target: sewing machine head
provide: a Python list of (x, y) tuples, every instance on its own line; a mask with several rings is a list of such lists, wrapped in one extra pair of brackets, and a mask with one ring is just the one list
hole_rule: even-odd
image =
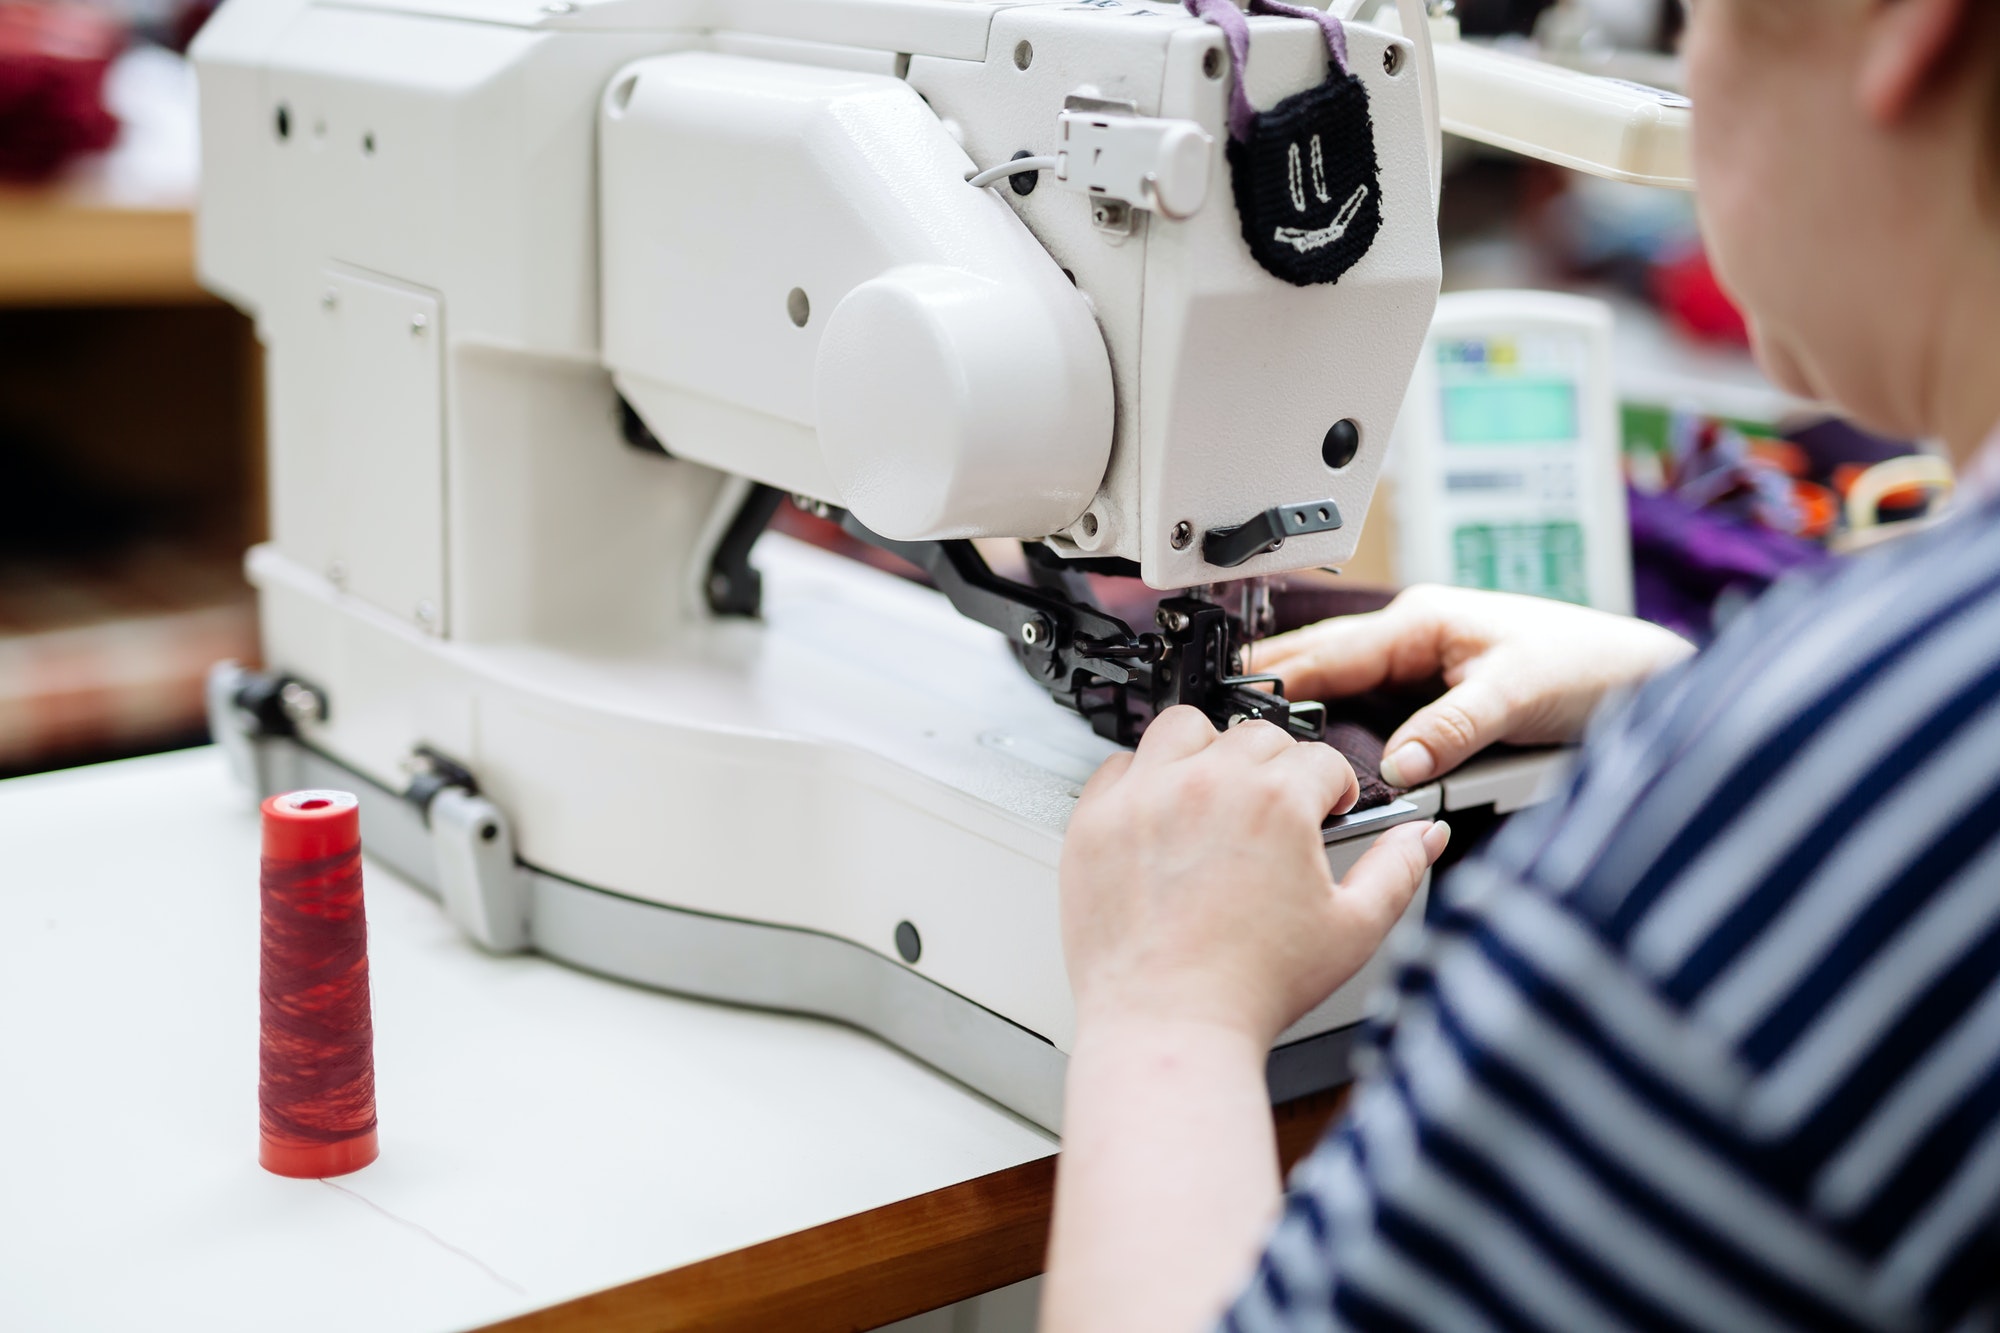
[[(700, 51), (645, 58), (612, 77), (599, 110), (605, 360), (622, 392), (672, 453), (844, 508), (869, 529), (898, 541), (1003, 537), (1045, 540), (1060, 554), (1128, 560), (1157, 588), (1340, 564), (1352, 554), (1439, 282), (1429, 143), (1412, 45), (1378, 29), (1352, 26), (1347, 61), (1367, 91), (1373, 142), (1329, 144), (1302, 130), (1283, 181), (1302, 221), (1359, 197), (1379, 230), (1339, 281), (1296, 286), (1258, 266), (1231, 191), (1228, 52), (1222, 31), (1161, 3), (1030, 5), (995, 12), (981, 61), (913, 61), (901, 79)], [(1267, 105), (1325, 82), (1329, 51), (1314, 24), (1259, 24), (1247, 67), (1250, 94)], [(1358, 150), (1380, 167), (1330, 200), (1326, 165)], [(1055, 163), (972, 190), (966, 177), (1018, 157)]]
[[(1439, 281), (1428, 136), (1410, 43), (1356, 26), (1343, 52), (1372, 109), (1345, 144), (1302, 129), (1286, 144), (1283, 227), (1296, 254), (1315, 255), (1362, 217), (1374, 232), (1337, 273), (1295, 284), (1259, 266), (1231, 192), (1230, 57), (1222, 30), (1157, 5), (1029, 6), (995, 14), (984, 61), (914, 64), (903, 79), (698, 52), (646, 58), (613, 76), (600, 109), (605, 355), (620, 390), (668, 450), (843, 511), (852, 531), (899, 544), (966, 610), (1009, 636), (1036, 677), (1109, 736), (1129, 741), (1160, 706), (1192, 702), (1218, 721), (1264, 716), (1317, 735), (1316, 720), (1242, 677), (1243, 621), (1198, 597), (1176, 598), (1140, 634), (1094, 610), (1061, 584), (1059, 558), (1137, 574), (1162, 589), (1341, 563), (1352, 553)], [(1292, 23), (1259, 32), (1247, 70), (1252, 91), (1272, 102), (1341, 75), (1317, 25)], [(985, 574), (969, 550), (929, 553), (909, 543), (1007, 536), (1035, 543), (1045, 577), (1034, 593)], [(1364, 162), (1367, 179), (1328, 182), (1327, 160)]]
[[(423, 0), (389, 10), (234, 0), (199, 48), (209, 168), (200, 233), (204, 276), (257, 313), (272, 355), (273, 536), (279, 549), (389, 613), (456, 641), (613, 635), (664, 620), (592, 581), (655, 586), (641, 560), (696, 587), (740, 496), (704, 469), (795, 495), (874, 538), (903, 543), (1006, 536), (1170, 590), (1341, 563), (1352, 554), (1439, 284), (1432, 145), (1416, 48), (1390, 31), (1348, 24), (1342, 53), (1367, 110), (1357, 132), (1300, 128), (1260, 187), (1285, 215), (1261, 222), (1306, 260), (1346, 250), (1335, 282), (1278, 277), (1254, 258), (1231, 182), (1231, 89), (1269, 107), (1341, 72), (1318, 23), (1258, 19), (1240, 71), (1221, 30), (1159, 0), (1010, 5), (804, 0), (769, 6), (600, 0), (533, 7), (483, 0), (474, 26), (463, 3)], [(1290, 717), (1267, 693), (1232, 685), (1242, 626), (1186, 602), (1141, 635), (1064, 602), (1053, 578), (1034, 597), (983, 619), (1015, 638), (1050, 690), (1126, 740), (1156, 703), (1196, 701), (1222, 724), (1242, 713)], [(605, 441), (614, 412), (683, 466), (654, 513), (633, 514), (631, 459)], [(742, 611), (745, 599), (705, 595), (694, 610)], [(594, 561), (578, 544), (608, 544), (621, 561)], [(1105, 688), (1122, 697), (1109, 712), (1085, 701)], [(1002, 165), (992, 189), (967, 180)]]

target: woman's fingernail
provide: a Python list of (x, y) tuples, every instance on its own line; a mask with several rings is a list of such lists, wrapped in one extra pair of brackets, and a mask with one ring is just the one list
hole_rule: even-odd
[(1435, 764), (1428, 750), (1419, 742), (1407, 742), (1382, 760), (1380, 767), (1381, 776), (1391, 786), (1403, 788), (1414, 787), (1429, 779), (1434, 772)]
[(1451, 830), (1448, 824), (1440, 820), (1432, 823), (1422, 836), (1424, 847), (1430, 861), (1435, 862), (1442, 854), (1450, 843)]

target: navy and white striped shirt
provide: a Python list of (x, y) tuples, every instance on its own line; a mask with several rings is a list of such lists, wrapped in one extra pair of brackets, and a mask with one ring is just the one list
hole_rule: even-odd
[(1943, 1329), (2000, 1327), (2000, 648), (2000, 504), (1989, 503), (1924, 536), (1773, 590), (1695, 661), (1653, 682), (1597, 726), (1566, 789), (1443, 880), (1444, 914), (1382, 1004), (1347, 1118), (1299, 1169), (1257, 1274), (1224, 1321), (1231, 1330)]

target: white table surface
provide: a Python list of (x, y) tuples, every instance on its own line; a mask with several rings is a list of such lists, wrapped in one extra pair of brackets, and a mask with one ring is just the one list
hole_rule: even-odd
[(0, 783), (0, 1329), (441, 1330), (474, 1326), (1009, 1167), (1053, 1152), (1049, 1136), (872, 1038), (831, 1024), (676, 998), (590, 976), (540, 958), (493, 959), (460, 938), (433, 901), (372, 862), (366, 872), (382, 1157), (339, 1182), (283, 1180), (256, 1166), (258, 816), (210, 749)]

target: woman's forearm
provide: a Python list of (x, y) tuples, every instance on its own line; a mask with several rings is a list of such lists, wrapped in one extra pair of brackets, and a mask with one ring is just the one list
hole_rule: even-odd
[(1279, 1203), (1281, 1188), (1265, 1074), (1265, 1046), (1244, 1033), (1211, 1023), (1128, 1018), (1084, 1025), (1069, 1063), (1064, 1131), (1041, 1327), (1045, 1333), (1194, 1333), (1211, 1325), (1249, 1274)]

